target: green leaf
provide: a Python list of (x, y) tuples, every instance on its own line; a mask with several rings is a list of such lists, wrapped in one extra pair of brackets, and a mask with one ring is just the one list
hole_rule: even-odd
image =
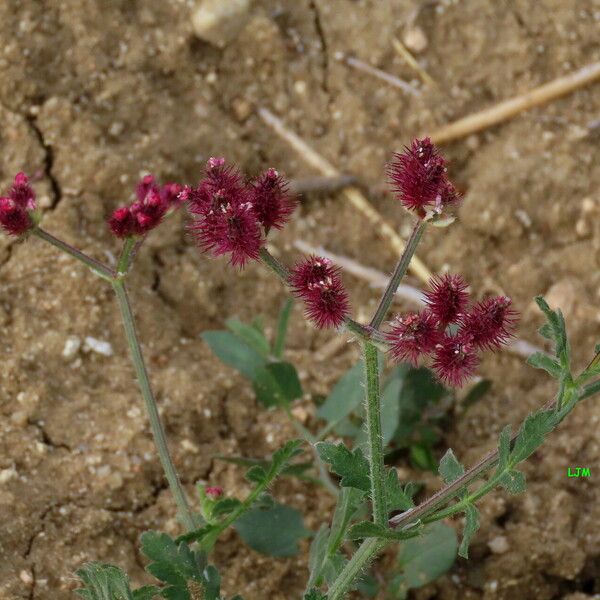
[(252, 482), (260, 485), (264, 484), (268, 485), (284, 471), (290, 460), (302, 452), (301, 448), (302, 440), (291, 440), (273, 454), (271, 461), (264, 466), (256, 464), (250, 468), (246, 474), (246, 478)]
[(385, 491), (386, 490), (387, 507), (389, 512), (397, 510), (407, 510), (414, 506), (411, 496), (407, 493), (408, 489), (402, 489), (396, 469), (392, 468), (387, 471)]
[(327, 559), (327, 554), (329, 535), (329, 528), (326, 524), (322, 524), (314, 538), (310, 546), (308, 567), (309, 569), (309, 578), (306, 588), (312, 588), (317, 581), (321, 572), (323, 564)]
[(203, 569), (201, 556), (197, 552), (193, 551), (184, 543), (177, 545), (173, 539), (165, 533), (161, 533), (153, 531), (143, 532), (141, 539), (141, 547), (143, 554), (152, 561), (145, 569), (160, 581), (168, 585), (161, 592), (164, 598), (171, 600), (190, 600), (189, 585), (201, 586), (201, 589), (205, 589), (207, 581), (203, 574)]
[(145, 586), (133, 591), (133, 600), (153, 600), (160, 596), (160, 591), (158, 587), (152, 586)]
[(274, 345), (273, 353), (276, 358), (282, 358), (285, 347), (285, 343), (291, 312), (293, 305), (293, 300), (287, 299), (281, 309), (278, 320), (277, 329), (277, 333)]
[(202, 338), (209, 346), (214, 353), (221, 361), (237, 370), (250, 380), (254, 380), (257, 371), (263, 367), (266, 363), (265, 358), (257, 351), (230, 332), (226, 331), (207, 331), (202, 334)]
[(351, 540), (358, 540), (373, 537), (395, 541), (399, 541), (414, 537), (418, 527), (409, 528), (408, 530), (398, 529), (391, 529), (374, 523), (370, 521), (362, 521), (352, 526), (348, 532), (347, 538)]
[(265, 357), (268, 356), (270, 349), (269, 343), (261, 330), (253, 325), (248, 325), (236, 319), (228, 319), (226, 322), (227, 327), (241, 340), (260, 354)]
[(543, 442), (546, 435), (552, 431), (556, 424), (556, 414), (552, 411), (542, 410), (527, 416), (520, 429), (512, 452), (510, 458), (510, 463), (514, 465), (528, 458)]
[(555, 345), (555, 353), (559, 360), (563, 371), (568, 371), (570, 363), (570, 351), (566, 331), (566, 327), (563, 314), (560, 310), (555, 311), (551, 309), (545, 300), (542, 296), (538, 296), (535, 300), (539, 307), (544, 313), (548, 321), (547, 326), (540, 329), (540, 333), (545, 337), (554, 341)]
[(465, 508), (465, 517), (466, 517), (462, 540), (458, 551), (459, 557), (468, 558), (469, 545), (473, 536), (479, 528), (479, 510), (472, 504), (468, 504)]
[(463, 475), (465, 471), (464, 467), (456, 458), (452, 450), (449, 448), (442, 458), (439, 465), (439, 473), (445, 484), (449, 484), (453, 482)]
[(386, 382), (381, 397), (381, 415), (383, 446), (385, 447), (392, 439), (397, 429), (401, 411), (401, 395), (405, 382), (406, 375), (409, 370), (408, 365), (398, 365), (394, 370)]
[(437, 469), (437, 465), (433, 455), (431, 447), (429, 445), (419, 444), (412, 444), (410, 447), (410, 456), (411, 462), (415, 468), (423, 470), (431, 471), (435, 473)]
[(498, 464), (496, 473), (502, 472), (508, 464), (510, 453), (510, 447), (512, 436), (512, 427), (509, 423), (503, 429), (499, 436), (498, 453)]
[[(270, 467), (270, 461), (264, 459), (260, 459), (236, 456), (229, 457), (222, 455), (217, 455), (213, 458), (246, 467), (260, 466), (264, 469)], [(303, 462), (299, 463), (289, 464), (285, 466), (280, 475), (292, 476), (304, 480), (313, 480), (304, 473), (315, 466), (312, 462)]]
[(492, 386), (492, 382), (487, 379), (482, 379), (473, 386), (465, 396), (462, 401), (462, 406), (464, 410), (469, 408), (479, 401), (488, 393)]
[(334, 387), (325, 401), (319, 408), (317, 412), (318, 417), (325, 420), (330, 423), (338, 422), (355, 410), (359, 405), (364, 396), (364, 389), (362, 386), (363, 370), (363, 363), (359, 362), (352, 368), (344, 374)]
[(542, 369), (549, 373), (553, 378), (559, 378), (562, 373), (562, 369), (559, 363), (554, 359), (548, 355), (542, 352), (536, 352), (527, 358), (527, 363), (535, 368)]
[[(131, 590), (128, 578), (124, 571), (118, 567), (112, 565), (93, 562), (85, 565), (75, 572), (81, 580), (85, 587), (75, 590), (78, 595), (86, 600), (135, 600)], [(155, 596), (158, 592), (158, 588), (152, 588)], [(150, 598), (153, 596), (146, 596)]]
[(329, 588), (339, 576), (348, 563), (348, 559), (340, 552), (337, 552), (327, 560), (323, 567), (322, 576)]
[(346, 535), (350, 522), (357, 512), (365, 497), (365, 492), (353, 487), (342, 487), (340, 493), (332, 521), (331, 530), (328, 545), (328, 552), (331, 556), (339, 549)]
[(370, 491), (369, 469), (369, 465), (367, 460), (360, 448), (355, 448), (352, 452), (341, 442), (337, 445), (330, 442), (318, 442), (315, 446), (322, 460), (331, 465), (331, 471), (341, 477), (340, 485), (344, 487), (352, 487), (357, 488), (366, 492)]
[(297, 544), (298, 540), (308, 536), (309, 532), (304, 528), (302, 514), (292, 507), (276, 504), (274, 506), (265, 510), (261, 509), (254, 509), (247, 512), (237, 520), (234, 526), (242, 539), (253, 549), (263, 554), (279, 557), (286, 557), (296, 555), (299, 549)]
[(215, 518), (229, 514), (238, 508), (241, 504), (240, 500), (233, 498), (224, 498), (217, 501), (212, 508), (212, 516)]
[(509, 493), (515, 495), (524, 492), (526, 488), (526, 477), (522, 472), (515, 470), (511, 470), (504, 474), (499, 481), (499, 485), (506, 489)]
[(399, 558), (399, 567), (402, 573), (393, 579), (389, 588), (393, 598), (404, 598), (409, 590), (421, 587), (435, 580), (449, 570), (455, 562), (458, 544), (455, 530), (441, 522), (437, 522), (427, 526), (420, 536), (404, 541), (400, 547)]
[(303, 600), (327, 600), (327, 596), (318, 590), (316, 589), (311, 589), (310, 591), (305, 594)]
[(284, 406), (290, 403), (294, 400), (302, 396), (302, 387), (295, 367), (291, 364), (287, 362), (274, 362), (266, 365), (258, 369), (255, 374), (253, 385), (258, 400), (266, 407), (279, 406)]

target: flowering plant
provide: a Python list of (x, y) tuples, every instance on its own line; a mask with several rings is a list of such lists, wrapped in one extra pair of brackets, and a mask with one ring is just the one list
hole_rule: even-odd
[[(556, 397), (525, 419), (515, 435), (508, 424), (500, 435), (497, 448), (467, 470), (449, 449), (437, 467), (444, 484), (437, 493), (416, 505), (413, 498), (417, 488), (409, 482), (401, 483), (395, 470), (384, 463), (384, 435), (382, 430), (381, 353), (387, 353), (392, 361), (416, 364), (427, 360), (442, 383), (459, 387), (475, 374), (481, 352), (498, 350), (512, 338), (518, 318), (509, 298), (500, 295), (471, 303), (468, 287), (460, 275), (446, 274), (431, 280), (423, 311), (397, 316), (382, 330), (395, 292), (428, 225), (448, 225), (460, 195), (449, 180), (444, 159), (428, 138), (416, 141), (394, 157), (388, 172), (398, 201), (415, 216), (414, 229), (369, 325), (352, 320), (350, 303), (340, 269), (329, 260), (315, 255), (302, 258), (289, 269), (269, 252), (266, 241), (271, 230), (283, 228), (297, 205), (283, 176), (272, 168), (250, 181), (222, 158), (211, 158), (197, 187), (158, 183), (153, 176), (145, 176), (137, 186), (135, 202), (116, 209), (107, 220), (112, 233), (123, 240), (123, 248), (115, 268), (93, 259), (41, 228), (34, 191), (24, 173), (17, 174), (7, 195), (0, 198), (0, 224), (9, 236), (37, 236), (80, 261), (113, 287), (118, 301), (128, 345), (160, 459), (177, 506), (184, 533), (175, 539), (162, 532), (145, 532), (141, 538), (142, 551), (149, 561), (147, 570), (158, 582), (132, 591), (127, 575), (117, 567), (92, 562), (77, 571), (83, 585), (78, 595), (89, 600), (195, 599), (221, 600), (219, 573), (210, 563), (210, 554), (222, 533), (232, 525), (254, 547), (276, 553), (264, 539), (265, 514), (290, 515), (267, 494), (269, 486), (281, 474), (300, 473), (313, 466), (294, 461), (302, 451), (302, 440), (290, 440), (268, 460), (250, 463), (246, 477), (253, 487), (245, 499), (228, 497), (221, 486), (199, 486), (198, 510), (192, 510), (171, 458), (139, 342), (126, 284), (131, 265), (146, 236), (184, 203), (190, 215), (189, 232), (200, 250), (215, 257), (227, 256), (232, 267), (241, 269), (250, 261), (262, 261), (304, 305), (306, 318), (318, 328), (334, 328), (361, 343), (366, 444), (352, 448), (327, 438), (333, 426), (315, 435), (293, 419), (289, 404), (302, 393), (294, 367), (282, 359), (289, 304), (282, 312), (277, 338), (272, 348), (259, 329), (232, 321), (229, 327), (257, 351), (250, 362), (239, 362), (240, 370), (251, 377), (266, 406), (282, 406), (314, 453), (319, 479), (338, 499), (331, 526), (324, 525), (313, 538), (304, 600), (342, 600), (358, 583), (368, 564), (389, 544), (400, 542), (408, 549), (413, 537), (431, 541), (436, 522), (464, 512), (466, 522), (458, 554), (466, 558), (480, 519), (475, 502), (499, 486), (514, 494), (525, 490), (525, 476), (517, 469), (580, 401), (600, 391), (600, 361), (595, 359), (580, 374), (573, 374), (564, 318), (540, 297), (536, 299), (547, 320), (539, 332), (554, 343), (554, 354), (536, 353), (528, 361), (549, 373), (558, 383)], [(361, 521), (359, 506), (368, 504), (372, 518)], [(282, 555), (296, 544), (293, 536), (277, 552)], [(296, 538), (306, 534), (300, 521), (294, 525)], [(204, 339), (217, 349), (217, 338), (208, 336)], [(292, 535), (289, 519), (282, 533)], [(345, 539), (355, 543), (348, 554)]]

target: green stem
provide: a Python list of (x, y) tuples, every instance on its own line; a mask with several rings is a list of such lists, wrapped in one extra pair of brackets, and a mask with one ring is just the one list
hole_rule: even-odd
[(327, 600), (342, 600), (357, 578), (369, 563), (385, 546), (387, 542), (376, 538), (367, 538), (361, 545), (344, 568), (332, 585), (327, 594)]
[(81, 262), (85, 265), (97, 275), (106, 280), (112, 281), (114, 274), (113, 270), (103, 263), (85, 254), (77, 249), (57, 238), (40, 227), (33, 229), (32, 234), (47, 242)]
[(407, 270), (425, 229), (426, 225), (425, 221), (419, 219), (415, 225), (403, 252), (377, 308), (375, 315), (371, 321), (370, 326), (375, 329), (379, 329), (389, 309), (399, 285)]
[(325, 465), (316, 450), (315, 445), (319, 440), (305, 427), (297, 420), (287, 405), (283, 407), (286, 414), (292, 425), (300, 436), (308, 443), (311, 448), (319, 474), (319, 480), (328, 491), (335, 497), (339, 496), (339, 491), (337, 486), (333, 482)]
[(195, 527), (195, 521), (171, 457), (168, 447), (165, 432), (160, 417), (156, 401), (150, 383), (148, 374), (143, 357), (135, 326), (135, 322), (124, 281), (118, 279), (111, 282), (117, 297), (125, 331), (126, 337), (141, 393), (145, 403), (155, 443), (163, 469), (172, 493), (179, 510), (180, 516), (186, 529), (191, 532)]
[(377, 348), (372, 344), (366, 341), (363, 346), (365, 373), (366, 399), (366, 417), (367, 435), (369, 450), (369, 458), (372, 502), (373, 508), (373, 523), (387, 527), (387, 513), (385, 491), (385, 476), (383, 442), (381, 420), (380, 379)]
[(132, 252), (136, 245), (137, 239), (132, 236), (128, 236), (125, 240), (117, 265), (117, 269), (116, 270), (117, 276), (124, 276), (128, 273)]

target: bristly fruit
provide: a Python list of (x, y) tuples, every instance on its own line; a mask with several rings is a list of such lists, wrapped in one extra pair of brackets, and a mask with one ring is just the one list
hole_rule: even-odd
[(511, 305), (511, 300), (504, 296), (489, 298), (469, 307), (469, 296), (466, 282), (458, 275), (444, 275), (430, 279), (430, 290), (424, 294), (428, 307), (419, 313), (413, 313), (395, 318), (385, 336), (391, 358), (396, 361), (409, 361), (415, 365), (420, 357), (430, 356), (433, 360), (433, 368), (442, 381), (453, 386), (460, 386), (473, 374), (479, 362), (478, 352), (487, 349), (495, 350), (509, 341), (513, 334), (518, 315)]
[(416, 366), (418, 359), (423, 355), (432, 352), (441, 337), (437, 319), (430, 311), (425, 310), (420, 313), (410, 313), (396, 318), (391, 324), (391, 329), (385, 334), (385, 338), (388, 343), (391, 357), (395, 362), (407, 361)]
[(430, 280), (429, 285), (430, 289), (425, 294), (425, 301), (430, 310), (443, 327), (457, 321), (465, 310), (469, 300), (469, 295), (467, 291), (468, 286), (464, 280), (460, 275), (455, 275), (445, 274), (440, 277), (435, 277)]
[(271, 228), (282, 229), (289, 219), (296, 206), (296, 200), (290, 195), (287, 182), (274, 168), (270, 168), (250, 183), (250, 191), (251, 201), (258, 220), (263, 226), (266, 236)]
[(27, 176), (21, 172), (15, 176), (13, 184), (6, 197), (0, 197), (0, 224), (7, 234), (17, 236), (22, 235), (34, 227), (35, 223), (30, 213), (36, 209), (35, 193), (33, 189), (30, 185)]
[(309, 256), (295, 265), (290, 273), (289, 283), (295, 296), (303, 300), (306, 307), (306, 315), (318, 328), (339, 327), (350, 313), (350, 306), (347, 292), (342, 282), (340, 269), (336, 267), (327, 259), (316, 256)]
[(183, 193), (193, 220), (189, 227), (201, 251), (210, 253), (216, 257), (230, 253), (230, 263), (234, 266), (243, 267), (249, 260), (258, 260), (260, 250), (264, 243), (258, 219), (252, 205), (249, 191), (238, 171), (227, 165), (223, 158), (210, 158), (207, 164), (205, 177), (196, 188), (187, 188)]
[(439, 215), (446, 206), (456, 203), (460, 197), (455, 188), (447, 178), (445, 161), (429, 138), (414, 139), (410, 147), (405, 147), (403, 152), (394, 154), (394, 158), (388, 167), (388, 173), (393, 189), (401, 203), (409, 210), (414, 212), (421, 218), (425, 218), (428, 211)]
[(129, 205), (115, 209), (108, 220), (109, 228), (116, 237), (143, 236), (159, 225), (169, 208), (176, 205), (177, 200), (182, 188), (176, 184), (168, 184), (162, 187), (157, 184), (153, 175), (146, 175), (138, 183), (136, 187), (136, 201)]

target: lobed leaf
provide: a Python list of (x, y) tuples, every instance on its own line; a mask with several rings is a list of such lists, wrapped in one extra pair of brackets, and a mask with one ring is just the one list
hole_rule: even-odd
[(330, 442), (318, 442), (315, 446), (322, 460), (331, 465), (331, 471), (341, 477), (340, 485), (344, 487), (353, 487), (366, 492), (370, 491), (369, 464), (361, 449), (356, 447), (352, 452), (341, 442), (337, 445)]
[(526, 488), (526, 478), (523, 472), (515, 470), (510, 470), (503, 475), (499, 481), (499, 485), (506, 489), (509, 493), (515, 495), (524, 492)]
[(463, 475), (465, 472), (464, 466), (457, 460), (452, 450), (449, 448), (442, 458), (439, 465), (439, 473), (445, 484), (449, 484), (453, 482)]
[(543, 443), (545, 436), (553, 430), (557, 422), (557, 415), (552, 411), (542, 410), (527, 416), (520, 429), (512, 452), (510, 456), (510, 463), (514, 465), (526, 459)]
[(395, 468), (392, 468), (387, 471), (385, 489), (386, 493), (387, 507), (389, 512), (400, 510), (404, 511), (411, 508), (415, 505), (412, 500), (412, 496), (416, 491), (415, 487), (407, 485), (403, 490), (401, 485)]
[(84, 600), (151, 600), (161, 591), (156, 586), (146, 586), (133, 592), (130, 587), (129, 579), (125, 572), (117, 566), (95, 562), (91, 562), (85, 565), (75, 572), (85, 586), (74, 591)]
[(544, 370), (555, 378), (560, 378), (563, 371), (561, 365), (554, 359), (548, 355), (542, 352), (536, 352), (527, 359), (527, 363), (535, 368)]
[(479, 528), (479, 512), (474, 504), (468, 504), (465, 508), (465, 525), (463, 533), (463, 537), (458, 551), (459, 557), (468, 558), (468, 552), (471, 539)]

